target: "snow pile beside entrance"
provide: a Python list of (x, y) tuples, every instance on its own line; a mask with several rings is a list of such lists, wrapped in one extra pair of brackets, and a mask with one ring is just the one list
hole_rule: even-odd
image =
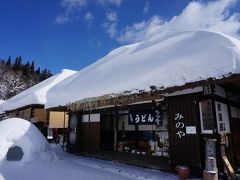
[(32, 124), (30, 122), (23, 119), (17, 118), (9, 118), (11, 119), (7, 119), (0, 122), (0, 162), (6, 160), (6, 158), (9, 148), (17, 146), (21, 148), (24, 154), (23, 155), (22, 162), (49, 162), (57, 158), (55, 154), (52, 150), (49, 144), (45, 138), (37, 128)]
[(236, 39), (220, 33), (204, 31), (184, 31), (182, 32), (169, 32), (156, 34), (143, 42), (121, 47), (114, 50), (104, 57), (93, 64), (78, 72), (69, 78), (63, 81), (51, 89), (47, 95), (47, 102), (45, 108), (55, 107), (87, 98), (102, 96), (108, 94), (120, 94), (126, 91), (136, 90), (135, 92), (141, 90), (150, 91), (150, 86), (154, 86), (159, 89), (170, 87), (183, 85), (187, 83), (213, 78), (220, 79), (224, 76), (228, 76), (229, 74), (240, 73), (240, 41)]
[(4, 103), (0, 105), (0, 111), (5, 112), (3, 111), (12, 110), (29, 105), (36, 104), (44, 105), (46, 102), (46, 94), (50, 88), (51, 88), (66, 78), (76, 73), (76, 71), (65, 69), (61, 71), (61, 73), (55, 75), (45, 80), (26, 90), (9, 99)]

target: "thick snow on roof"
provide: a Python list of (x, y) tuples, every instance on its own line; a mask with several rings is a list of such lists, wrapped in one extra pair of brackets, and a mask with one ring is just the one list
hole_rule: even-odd
[(0, 105), (0, 109), (1, 111), (12, 110), (29, 105), (33, 104), (37, 104), (44, 105), (46, 102), (46, 94), (50, 88), (51, 88), (66, 78), (76, 73), (76, 71), (64, 69), (64, 70), (61, 71), (61, 73), (55, 75), (45, 80), (26, 90), (9, 99), (4, 103)]
[(22, 162), (49, 162), (57, 158), (54, 152), (52, 151), (50, 146), (46, 139), (36, 127), (28, 121), (18, 118), (10, 118), (12, 119), (7, 119), (0, 122), (0, 145), (1, 143), (0, 150), (0, 163), (5, 160), (8, 152), (9, 148), (14, 147), (16, 146), (21, 148), (23, 152)]
[[(7, 101), (4, 100), (0, 100), (0, 105), (5, 102)], [(2, 112), (0, 107), (0, 114), (4, 113), (3, 112), (3, 110)]]
[(114, 50), (104, 57), (93, 64), (85, 68), (66, 80), (60, 83), (49, 91), (47, 95), (48, 101), (45, 108), (55, 107), (87, 98), (102, 96), (102, 95), (115, 93), (118, 94), (126, 91), (130, 91), (136, 89), (148, 91), (150, 86), (163, 87), (165, 88), (205, 79), (212, 77), (218, 79), (230, 73), (240, 73), (240, 41), (236, 39), (220, 33), (205, 31), (185, 31), (183, 32), (168, 32), (157, 34), (142, 42), (118, 48)]

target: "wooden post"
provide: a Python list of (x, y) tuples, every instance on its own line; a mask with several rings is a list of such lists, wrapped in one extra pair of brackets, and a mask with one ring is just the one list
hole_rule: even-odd
[(89, 108), (88, 121), (88, 127), (87, 140), (87, 147), (89, 151), (89, 138), (90, 124), (90, 116), (91, 116), (90, 112), (90, 108)]
[(112, 119), (114, 120), (114, 151), (117, 151), (118, 149), (118, 136), (117, 138), (118, 132), (118, 111), (114, 112), (116, 113), (116, 117), (115, 115), (116, 118)]
[(216, 139), (205, 139), (205, 170), (203, 172), (203, 179), (206, 180), (218, 180), (218, 173), (216, 159)]

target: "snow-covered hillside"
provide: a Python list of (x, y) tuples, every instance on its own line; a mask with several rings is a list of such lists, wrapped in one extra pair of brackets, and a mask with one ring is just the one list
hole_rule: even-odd
[(75, 71), (65, 69), (60, 73), (55, 75), (47, 79), (28, 89), (13, 97), (9, 99), (4, 103), (3, 102), (0, 106), (0, 112), (3, 112), (7, 110), (12, 110), (29, 105), (34, 104), (38, 104), (43, 105), (45, 104), (47, 100), (46, 98), (46, 94), (50, 88), (51, 88), (66, 78), (77, 72)]
[(101, 59), (58, 84), (49, 91), (47, 95), (48, 100), (45, 108), (54, 107), (61, 105), (66, 105), (67, 103), (88, 98), (101, 96), (106, 94), (119, 93), (126, 91), (130, 91), (134, 89), (148, 91), (152, 85), (158, 88), (165, 88), (205, 79), (210, 77), (218, 79), (233, 73), (240, 73), (240, 41), (236, 39), (220, 33), (205, 31), (195, 31), (173, 32), (174, 31), (156, 34), (150, 38), (140, 43), (130, 45), (117, 48)]

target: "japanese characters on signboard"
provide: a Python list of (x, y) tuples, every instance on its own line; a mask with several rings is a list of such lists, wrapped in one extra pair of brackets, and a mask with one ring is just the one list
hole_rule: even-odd
[(202, 129), (202, 133), (212, 134), (213, 133), (214, 125), (214, 119), (212, 105), (212, 101), (210, 100), (205, 100), (200, 102), (200, 111), (201, 121)]
[(218, 132), (221, 133), (223, 132), (228, 133), (230, 132), (229, 122), (228, 111), (227, 105), (219, 102), (215, 102), (216, 113), (218, 128)]
[(175, 123), (176, 133), (177, 137), (180, 139), (186, 135), (185, 130), (185, 128), (186, 130), (185, 125), (183, 121), (184, 117), (181, 113), (176, 113), (174, 119), (175, 119)]
[(160, 125), (162, 122), (162, 111), (159, 109), (149, 109), (147, 110), (133, 110), (129, 112), (128, 123), (130, 125), (148, 125), (155, 124)]

